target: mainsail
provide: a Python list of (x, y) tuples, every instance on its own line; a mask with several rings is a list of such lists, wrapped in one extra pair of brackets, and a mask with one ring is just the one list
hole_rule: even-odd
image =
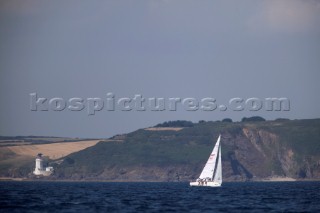
[[(201, 179), (208, 179), (212, 180), (213, 178), (219, 182), (220, 180), (222, 183), (222, 178), (221, 157), (220, 138), (220, 134), (214, 148), (213, 149), (212, 153), (211, 153), (207, 162), (199, 177)], [(215, 169), (217, 159), (218, 159), (218, 163), (216, 170), (217, 170), (216, 175), (213, 177)], [(219, 158), (218, 158), (217, 157), (219, 153)]]
[(222, 184), (222, 173), (221, 158), (221, 145), (219, 148), (219, 154), (218, 152), (219, 157), (218, 158), (218, 162), (215, 175), (214, 176), (214, 182), (216, 182), (220, 184)]

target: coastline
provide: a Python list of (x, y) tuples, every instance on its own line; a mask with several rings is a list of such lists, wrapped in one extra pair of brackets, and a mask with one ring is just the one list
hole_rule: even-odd
[[(68, 179), (56, 179), (34, 178), (18, 178), (4, 177), (0, 177), (0, 182), (14, 181), (21, 182), (30, 182), (34, 181), (39, 182), (99, 182), (120, 183), (189, 183), (189, 181), (174, 181), (152, 180), (112, 180), (90, 179), (74, 180)], [(222, 181), (225, 183), (234, 183), (255, 182), (316, 182), (320, 181), (320, 179), (296, 179), (288, 177), (269, 177), (267, 178), (259, 179), (243, 181), (234, 181), (236, 180), (228, 181)]]

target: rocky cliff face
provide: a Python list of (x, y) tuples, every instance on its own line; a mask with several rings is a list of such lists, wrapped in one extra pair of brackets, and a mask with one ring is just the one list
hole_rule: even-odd
[(227, 176), (231, 179), (249, 179), (264, 178), (269, 176), (278, 175), (282, 176), (285, 175), (281, 169), (282, 165), (280, 159), (283, 155), (282, 151), (278, 142), (278, 137), (274, 134), (261, 130), (251, 129), (253, 128), (244, 127), (246, 128), (242, 128), (242, 132), (235, 136), (229, 135), (225, 141), (225, 145), (226, 144), (233, 147), (233, 149), (228, 155), (229, 159), (224, 160), (226, 164), (231, 166), (231, 168), (226, 167)]
[(230, 135), (227, 131), (224, 136), (224, 144), (233, 147), (233, 150), (228, 153), (228, 159), (224, 159), (224, 169), (226, 178), (231, 180), (244, 179), (261, 179), (274, 176), (278, 176), (296, 178), (303, 178), (316, 179), (320, 178), (319, 173), (320, 169), (319, 164), (319, 156), (297, 155), (290, 146), (281, 143), (281, 140), (279, 136), (273, 133), (263, 130), (250, 127), (242, 127), (242, 132), (236, 135)]

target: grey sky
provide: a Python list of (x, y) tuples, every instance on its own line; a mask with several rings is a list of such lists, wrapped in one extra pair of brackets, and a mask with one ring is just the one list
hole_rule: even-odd
[[(239, 121), (242, 117), (257, 115), (270, 119), (285, 117), (293, 119), (308, 118), (319, 118), (320, 43), (320, 2), (311, 0), (273, 0), (257, 1), (251, 0), (235, 1), (146, 0), (128, 1), (56, 1), (2, 0), (0, 4), (0, 135), (37, 135), (95, 137), (106, 137), (157, 124), (163, 121), (181, 119), (195, 121), (202, 120), (218, 120), (228, 117)], [(198, 98), (213, 97), (220, 103), (226, 104), (230, 98), (238, 97), (247, 98), (288, 97), (291, 101), (291, 110), (287, 112), (246, 111), (238, 112), (216, 110), (211, 112), (189, 112), (178, 108), (177, 112), (135, 112), (110, 112), (103, 110), (90, 117), (86, 112), (71, 112), (67, 110), (60, 112), (31, 112), (29, 94), (34, 92), (45, 98), (61, 97), (67, 100), (72, 97), (90, 98), (95, 97), (105, 98), (107, 92), (112, 92), (118, 97), (133, 97), (136, 93), (148, 97), (191, 97)]]

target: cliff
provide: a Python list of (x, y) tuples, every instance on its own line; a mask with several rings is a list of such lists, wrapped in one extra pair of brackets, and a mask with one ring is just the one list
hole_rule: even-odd
[(54, 178), (59, 179), (94, 180), (127, 181), (189, 181), (198, 177), (208, 157), (219, 134), (222, 133), (222, 154), (223, 176), (224, 180), (231, 181), (260, 180), (272, 177), (285, 177), (297, 179), (320, 179), (320, 119), (312, 119), (308, 120), (285, 120), (250, 122), (201, 122), (188, 127), (169, 129), (171, 128), (157, 128), (141, 129), (125, 135), (117, 136), (113, 139), (122, 139), (115, 141), (102, 141), (95, 145), (84, 150), (69, 155), (58, 162), (53, 162), (56, 168)]

